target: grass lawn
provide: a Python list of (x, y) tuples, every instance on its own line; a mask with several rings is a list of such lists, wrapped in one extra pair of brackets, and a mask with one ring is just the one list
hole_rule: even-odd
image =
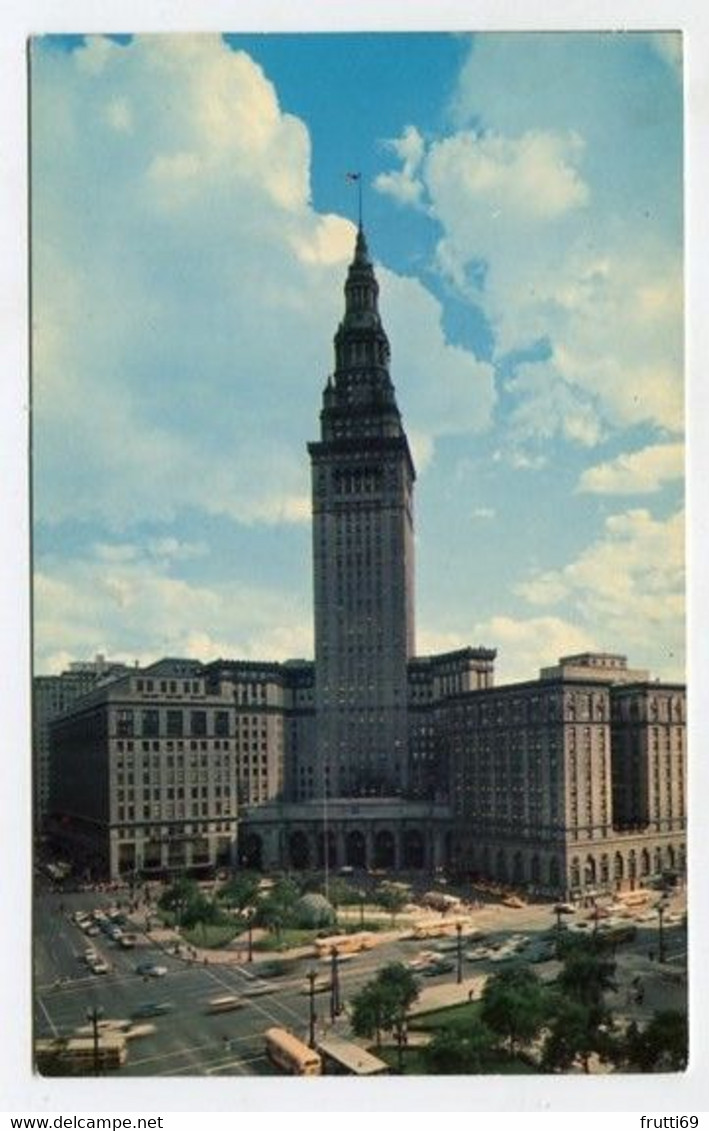
[[(502, 1075), (539, 1074), (539, 1070), (524, 1059), (508, 1057), (504, 1052), (500, 1052), (498, 1057), (479, 1075)], [(419, 1048), (403, 1049), (403, 1074), (427, 1076), (433, 1075), (425, 1060), (424, 1051)], [(395, 1048), (388, 1046), (379, 1050), (371, 1049), (372, 1053), (388, 1064), (394, 1074), (398, 1074), (399, 1070), (398, 1052)], [(437, 1073), (443, 1075), (447, 1073)]]
[(263, 951), (270, 952), (291, 949), (289, 948), (304, 946), (314, 942), (317, 933), (312, 929), (301, 929), (289, 928), (281, 931), (280, 938), (274, 934), (265, 935), (258, 939), (254, 939), (253, 946), (254, 951)]
[(410, 1029), (429, 1031), (433, 1031), (444, 1028), (455, 1029), (465, 1029), (471, 1020), (478, 1017), (480, 1012), (480, 1002), (466, 1002), (461, 1004), (419, 1015), (409, 1018), (408, 1025)]
[(194, 927), (181, 930), (181, 936), (190, 946), (211, 949), (218, 949), (227, 946), (239, 933), (239, 927), (232, 923), (222, 923), (218, 924), (198, 924)]

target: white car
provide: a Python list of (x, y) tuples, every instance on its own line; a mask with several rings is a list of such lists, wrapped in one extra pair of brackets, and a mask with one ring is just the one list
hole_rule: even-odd
[(472, 962), (485, 960), (490, 958), (492, 953), (487, 947), (480, 947), (465, 951), (464, 956), (466, 960)]
[(108, 974), (110, 967), (103, 959), (98, 959), (90, 963), (90, 968), (94, 974)]

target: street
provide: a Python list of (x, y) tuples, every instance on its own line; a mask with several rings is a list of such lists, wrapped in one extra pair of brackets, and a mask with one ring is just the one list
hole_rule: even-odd
[[(155, 1005), (168, 1011), (140, 1022), (145, 1034), (129, 1040), (127, 1063), (119, 1070), (121, 1075), (156, 1076), (266, 1075), (275, 1072), (264, 1055), (263, 1033), (271, 1026), (285, 1027), (307, 1041), (310, 1009), (308, 971), (316, 968), (320, 981), (329, 978), (331, 963), (308, 956), (289, 960), (287, 976), (263, 980), (258, 977), (259, 962), (268, 962), (274, 955), (255, 955), (253, 964), (238, 961), (238, 953), (216, 955), (188, 964), (139, 931), (136, 949), (125, 950), (102, 934), (89, 938), (69, 918), (75, 910), (107, 906), (113, 901), (109, 895), (83, 892), (60, 896), (39, 892), (35, 901), (35, 1037), (66, 1036), (88, 1025), (87, 1011), (97, 1008), (103, 1020), (127, 1020)], [(648, 955), (657, 952), (657, 924), (641, 922), (633, 945), (621, 947), (616, 955), (618, 992), (613, 995), (612, 1007), (625, 1017), (646, 1021), (655, 1008), (679, 1007), (686, 995), (681, 954), (687, 948), (684, 928), (674, 922), (665, 928), (668, 963), (662, 966)], [(340, 1000), (346, 1005), (386, 962), (410, 962), (419, 952), (436, 948), (436, 940), (416, 940), (396, 937), (396, 932), (374, 947), (339, 963)], [(471, 917), (489, 944), (498, 944), (521, 932), (534, 939), (553, 928), (555, 919), (549, 904), (529, 906), (516, 910), (488, 904)], [(453, 968), (432, 978), (421, 977), (422, 996), (435, 1004), (437, 986), (441, 1004), (447, 1002), (458, 978), (456, 949), (444, 954)], [(316, 1032), (321, 1035), (332, 1025), (329, 991), (315, 994)], [(463, 963), (463, 978), (467, 981), (504, 968), (492, 960)], [(227, 995), (239, 997), (244, 1006), (225, 1013), (209, 1013), (209, 1000)], [(93, 974), (82, 958), (89, 946), (110, 966), (107, 974)], [(150, 961), (167, 969), (163, 977), (140, 976), (135, 967)], [(554, 977), (559, 964), (550, 960), (534, 967), (545, 980)], [(336, 1022), (337, 1030), (347, 1032), (345, 1015)], [(642, 1001), (635, 989), (643, 984)]]

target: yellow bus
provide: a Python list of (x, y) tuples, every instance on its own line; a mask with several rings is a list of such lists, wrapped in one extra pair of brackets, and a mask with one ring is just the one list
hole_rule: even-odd
[(95, 1046), (93, 1037), (57, 1038), (36, 1041), (35, 1056), (38, 1071), (42, 1074), (75, 1074), (80, 1075), (91, 1074), (97, 1067), (101, 1070), (120, 1067), (125, 1064), (127, 1055), (125, 1036), (114, 1032), (101, 1034)]
[(287, 1074), (298, 1075), (322, 1075), (322, 1061), (320, 1055), (288, 1031), (281, 1028), (273, 1027), (265, 1032), (266, 1051), (269, 1059), (275, 1066)]
[(414, 925), (411, 937), (415, 939), (422, 939), (454, 936), (457, 932), (456, 921), (450, 921), (438, 920), (440, 921), (423, 922)]
[(356, 932), (351, 934), (315, 939), (316, 954), (320, 958), (329, 957), (334, 947), (337, 949), (338, 955), (355, 953), (372, 948), (375, 944), (373, 937), (365, 932)]

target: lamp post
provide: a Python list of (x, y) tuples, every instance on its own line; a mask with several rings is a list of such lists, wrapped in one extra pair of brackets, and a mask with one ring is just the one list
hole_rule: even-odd
[(253, 939), (252, 935), (253, 927), (253, 915), (251, 912), (247, 919), (247, 962), (252, 964), (253, 958)]
[(99, 1061), (99, 1021), (103, 1014), (103, 1009), (98, 1006), (94, 1005), (86, 1009), (86, 1016), (88, 1021), (92, 1024), (93, 1030), (93, 1067), (94, 1075), (99, 1075), (100, 1066)]
[(307, 977), (309, 984), (309, 1047), (315, 1048), (315, 1028), (316, 1022), (315, 999), (315, 981), (317, 976), (317, 972), (313, 967), (307, 971)]
[(457, 984), (462, 984), (462, 922), (456, 922), (457, 944)]
[(339, 987), (338, 952), (337, 948), (333, 947), (331, 951), (331, 1020), (334, 1021), (340, 1012)]
[(562, 911), (560, 906), (556, 906), (554, 910), (556, 915), (556, 956), (559, 960), (561, 952), (561, 923)]
[(358, 892), (359, 899), (360, 917), (360, 929), (363, 929), (364, 925), (364, 909), (365, 893), (361, 888)]

